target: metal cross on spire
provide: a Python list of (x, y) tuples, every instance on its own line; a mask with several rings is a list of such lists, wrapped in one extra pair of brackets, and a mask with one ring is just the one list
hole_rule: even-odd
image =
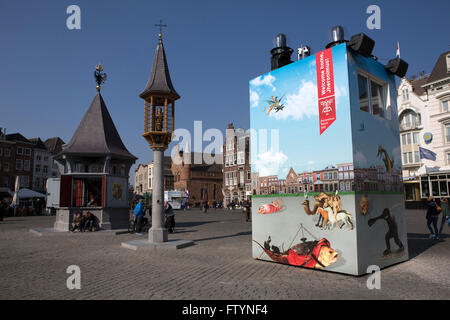
[(155, 26), (160, 28), (159, 37), (161, 40), (162, 36), (162, 27), (167, 27), (167, 26), (166, 24), (162, 24), (162, 20), (161, 19), (159, 24), (155, 24)]

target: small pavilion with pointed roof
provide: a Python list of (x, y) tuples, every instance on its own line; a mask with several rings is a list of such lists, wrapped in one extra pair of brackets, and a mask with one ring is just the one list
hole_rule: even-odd
[(103, 229), (114, 229), (127, 227), (129, 219), (128, 179), (130, 169), (137, 158), (127, 150), (119, 135), (100, 92), (100, 85), (97, 85), (97, 93), (75, 132), (69, 143), (63, 146), (63, 150), (54, 157), (64, 169), (64, 174), (61, 175), (60, 186), (60, 203), (54, 227), (57, 230), (69, 231), (69, 226), (77, 212), (90, 212), (96, 216), (98, 220), (99, 227)]

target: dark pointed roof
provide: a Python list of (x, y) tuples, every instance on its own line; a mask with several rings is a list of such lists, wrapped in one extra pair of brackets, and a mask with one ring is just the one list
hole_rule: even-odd
[(448, 77), (450, 76), (450, 71), (447, 66), (447, 62), (446, 58), (450, 51), (448, 51), (441, 54), (438, 59), (429, 77), (428, 76), (427, 84), (435, 82)]
[(130, 153), (124, 145), (118, 133), (102, 97), (100, 93), (97, 93), (75, 132), (72, 138), (68, 144), (63, 146), (63, 150), (59, 155), (67, 154), (93, 156), (111, 155), (119, 158), (132, 159), (138, 159)]
[(51, 137), (53, 138), (48, 138), (44, 143), (47, 148), (48, 151), (53, 155), (55, 155), (61, 152), (62, 150), (62, 146), (66, 143), (59, 137)]
[(29, 139), (27, 139), (35, 145), (35, 148), (46, 150), (47, 150), (47, 149), (46, 145), (43, 142), (39, 137), (34, 138)]
[(6, 136), (6, 140), (13, 141), (28, 143), (33, 143), (31, 142), (21, 134), (19, 133), (14, 133), (12, 134), (7, 134)]
[(162, 39), (160, 38), (157, 46), (150, 77), (143, 91), (139, 96), (144, 99), (150, 95), (154, 94), (157, 95), (161, 94), (170, 96), (173, 100), (179, 99), (180, 97), (174, 88), (171, 81)]

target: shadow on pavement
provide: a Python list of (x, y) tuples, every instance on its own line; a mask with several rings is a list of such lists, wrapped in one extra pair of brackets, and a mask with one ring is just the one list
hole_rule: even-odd
[(210, 240), (220, 239), (232, 237), (248, 235), (250, 235), (253, 233), (250, 231), (246, 232), (241, 232), (230, 235), (221, 236), (213, 237), (198, 239), (192, 240), (197, 242), (201, 241), (205, 241)]
[(190, 227), (197, 226), (210, 223), (216, 223), (220, 221), (199, 221), (197, 222), (176, 222), (176, 227)]
[[(409, 258), (412, 259), (429, 249), (438, 243), (443, 240), (439, 240), (429, 239), (429, 235), (428, 233), (424, 234), (416, 233), (408, 233), (407, 236), (408, 240)], [(448, 237), (447, 235), (443, 235), (439, 238), (444, 239)]]

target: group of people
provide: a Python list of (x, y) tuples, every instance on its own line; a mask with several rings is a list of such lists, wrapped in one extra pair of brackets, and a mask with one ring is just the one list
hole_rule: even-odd
[[(427, 221), (427, 226), (430, 231), (429, 239), (439, 239), (439, 236), (442, 232), (446, 221), (450, 227), (450, 212), (448, 206), (448, 198), (442, 198), (439, 205), (435, 200), (430, 196), (427, 200), (428, 200), (427, 205), (426, 217)], [(439, 217), (441, 214), (441, 222), (438, 230)]]
[(84, 216), (81, 211), (79, 211), (75, 216), (73, 220), (73, 226), (72, 230), (73, 232), (80, 231), (78, 232), (83, 232), (87, 230), (90, 232), (95, 231), (98, 229), (96, 216), (92, 214), (92, 213), (88, 211)]

